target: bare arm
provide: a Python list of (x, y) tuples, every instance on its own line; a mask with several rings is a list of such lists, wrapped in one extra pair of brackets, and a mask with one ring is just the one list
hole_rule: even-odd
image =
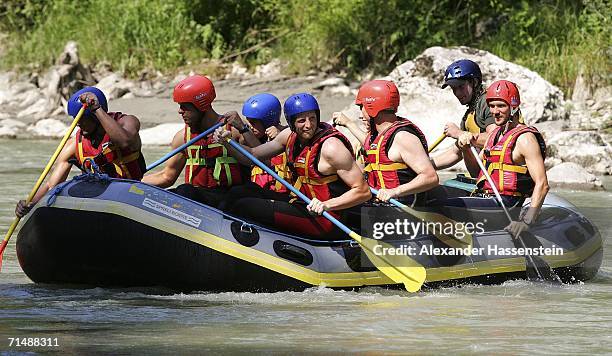
[(431, 158), (430, 161), (435, 170), (440, 170), (445, 169), (453, 166), (459, 162), (463, 159), (462, 153), (456, 145), (454, 145), (447, 150), (436, 156)]
[(54, 167), (47, 181), (41, 185), (32, 199), (32, 201), (26, 206), (25, 201), (19, 201), (15, 210), (16, 215), (19, 217), (25, 216), (30, 210), (48, 191), (66, 180), (70, 172), (72, 166), (69, 162), (70, 159), (76, 156), (75, 138), (69, 139), (59, 155), (54, 165)]
[(322, 173), (329, 174), (335, 172), (350, 189), (339, 197), (332, 198), (324, 202), (325, 210), (340, 210), (349, 208), (365, 202), (371, 198), (371, 193), (361, 171), (357, 165), (350, 152), (338, 138), (329, 138), (323, 143), (319, 165), (319, 169)]
[(116, 121), (105, 112), (102, 110), (96, 110), (95, 115), (106, 132), (109, 136), (112, 143), (121, 149), (129, 149), (133, 151), (137, 151), (141, 149), (141, 142), (139, 134), (140, 126), (140, 122), (135, 116), (129, 115), (124, 116)]
[[(186, 158), (182, 152), (181, 152), (174, 155), (174, 156), (167, 160), (162, 170), (158, 172), (146, 175), (143, 177), (142, 182), (152, 185), (164, 188), (170, 187), (175, 183), (186, 163)], [(184, 143), (184, 129), (175, 134), (171, 144), (172, 151)]]
[(389, 158), (397, 162), (403, 162), (418, 175), (412, 180), (395, 188), (394, 196), (399, 197), (411, 194), (419, 193), (430, 189), (434, 187), (440, 182), (437, 174), (429, 159), (428, 155), (418, 138), (414, 135), (408, 132), (403, 131), (396, 134), (394, 141), (389, 153)]
[(362, 144), (364, 143), (366, 138), (367, 134), (364, 130), (362, 130), (357, 121), (353, 120), (341, 112), (335, 112), (332, 114), (332, 118), (335, 125), (343, 126), (347, 128), (353, 136), (355, 136), (358, 141)]
[(486, 131), (475, 135), (475, 145), (481, 148), (485, 146), (488, 137), (491, 133), (497, 126), (494, 124), (490, 124), (486, 127)]
[[(285, 145), (291, 132), (288, 128), (278, 134), (274, 139), (256, 147), (249, 147), (241, 145), (245, 150), (260, 160), (267, 160), (285, 151)], [(230, 138), (230, 132), (226, 130), (223, 127), (214, 132), (214, 138), (215, 142), (226, 142), (228, 136)], [(224, 146), (228, 149), (228, 153), (234, 157), (239, 157), (243, 155), (238, 151), (228, 144)]]
[(549, 186), (548, 182), (543, 158), (541, 154), (539, 145), (535, 136), (533, 133), (528, 132), (519, 136), (517, 140), (515, 151), (513, 154), (515, 153), (523, 157), (527, 166), (529, 174), (535, 183), (534, 189), (531, 198), (530, 208), (527, 214), (534, 214), (531, 216), (525, 216), (525, 220), (531, 222), (536, 218), (547, 194), (549, 190)]
[[(461, 149), (466, 167), (472, 178), (473, 177), (478, 177), (481, 170), (478, 164), (471, 151), (470, 145), (466, 145)], [(482, 149), (479, 154), (480, 161), (482, 161), (484, 152)], [(477, 152), (480, 148), (476, 148)]]

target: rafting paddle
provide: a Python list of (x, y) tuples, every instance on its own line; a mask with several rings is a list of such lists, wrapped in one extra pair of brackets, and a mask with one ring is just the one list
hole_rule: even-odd
[(447, 136), (444, 134), (443, 134), (429, 147), (428, 152), (429, 153), (431, 153)]
[[(394, 255), (382, 253), (378, 254), (374, 251), (377, 247), (381, 251), (391, 251), (394, 247), (381, 241), (364, 237), (356, 233), (339, 221), (328, 212), (324, 211), (322, 215), (339, 228), (346, 233), (360, 245), (374, 266), (394, 282), (404, 284), (405, 288), (410, 292), (414, 292), (419, 291), (426, 278), (426, 271), (424, 267), (414, 260), (406, 255)], [(282, 178), (273, 170), (259, 160), (246, 150), (238, 143), (228, 138), (229, 144), (269, 174), (309, 205), (311, 200)]]
[[(534, 271), (537, 279), (542, 280), (547, 280), (552, 282), (561, 283), (559, 278), (548, 264), (542, 259), (527, 253), (525, 254), (526, 262), (526, 270), (529, 280), (530, 274), (530, 270)], [(470, 145), (470, 150), (481, 170), (483, 174), (486, 178), (493, 191), (496, 198), (503, 209), (510, 223), (513, 221), (504, 203), (496, 186), (480, 158), (478, 153), (474, 147)], [(519, 233), (516, 238), (525, 250), (527, 250), (524, 242)]]
[(147, 172), (153, 169), (166, 161), (189, 146), (208, 135), (224, 124), (224, 122), (220, 121), (215, 124), (211, 127), (195, 137), (167, 154), (153, 163), (146, 167)]
[[(57, 158), (68, 140), (83, 114), (86, 108), (86, 104), (83, 105), (74, 119), (71, 125), (58, 146), (38, 179), (38, 180), (28, 196), (26, 200), (26, 205), (30, 203), (33, 198), (36, 194)], [(2, 260), (3, 254), (10, 239), (21, 218), (20, 217), (16, 217), (6, 234), (0, 246), (0, 271), (2, 267)]]

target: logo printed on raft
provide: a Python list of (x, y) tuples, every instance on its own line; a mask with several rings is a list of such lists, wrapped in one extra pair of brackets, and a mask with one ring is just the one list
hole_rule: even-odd
[(199, 227), (201, 223), (201, 219), (195, 217), (166, 205), (150, 199), (149, 198), (145, 198), (142, 204), (143, 206), (147, 207), (167, 216), (169, 216), (175, 219), (183, 222), (187, 224), (195, 227)]

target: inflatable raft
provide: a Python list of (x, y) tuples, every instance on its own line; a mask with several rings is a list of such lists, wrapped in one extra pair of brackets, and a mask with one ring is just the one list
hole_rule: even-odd
[[(346, 236), (338, 236), (338, 241), (316, 241), (262, 227), (159, 188), (139, 182), (109, 178), (97, 175), (82, 175), (59, 186), (44, 197), (26, 218), (16, 241), (19, 263), (30, 279), (38, 283), (71, 284), (91, 286), (161, 286), (180, 291), (267, 291), (300, 290), (319, 285), (335, 288), (357, 288), (363, 286), (394, 286), (392, 281), (369, 264), (360, 247)], [(447, 241), (430, 234), (408, 239), (395, 239), (388, 244), (406, 249), (434, 251), (451, 247), (467, 247), (473, 251), (462, 254), (419, 253), (411, 257), (426, 268), (427, 276), (425, 287), (461, 283), (496, 283), (506, 280), (526, 277), (526, 259), (524, 255), (497, 252), (513, 249), (516, 242), (500, 227), (477, 232), (465, 241)], [(553, 194), (548, 194), (537, 223), (531, 227), (529, 245), (555, 252), (540, 257), (549, 264), (564, 282), (583, 281), (592, 278), (600, 267), (602, 256), (602, 239), (597, 229), (569, 202)], [(452, 179), (446, 184), (467, 190), (473, 187), (470, 183)], [(481, 216), (485, 212), (473, 211), (474, 216)]]

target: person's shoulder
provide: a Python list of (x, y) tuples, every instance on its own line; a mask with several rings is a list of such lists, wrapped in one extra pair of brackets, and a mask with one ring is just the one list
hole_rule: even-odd
[(393, 145), (399, 144), (402, 147), (410, 147), (414, 144), (416, 143), (420, 143), (420, 140), (418, 136), (410, 131), (406, 130), (402, 130), (400, 131), (399, 131), (395, 134), (395, 138), (393, 142)]
[(534, 148), (538, 148), (539, 150), (539, 145), (538, 141), (534, 132), (527, 130), (525, 130), (517, 137), (515, 146), (520, 149)]
[(129, 114), (110, 112), (108, 113), (112, 115), (119, 114), (119, 116), (116, 120), (120, 123), (129, 123), (141, 125), (139, 120), (135, 115)]
[(323, 154), (326, 155), (332, 155), (336, 154), (342, 150), (348, 150), (344, 142), (342, 142), (341, 138), (337, 136), (331, 136), (324, 140), (322, 144), (321, 149)]

